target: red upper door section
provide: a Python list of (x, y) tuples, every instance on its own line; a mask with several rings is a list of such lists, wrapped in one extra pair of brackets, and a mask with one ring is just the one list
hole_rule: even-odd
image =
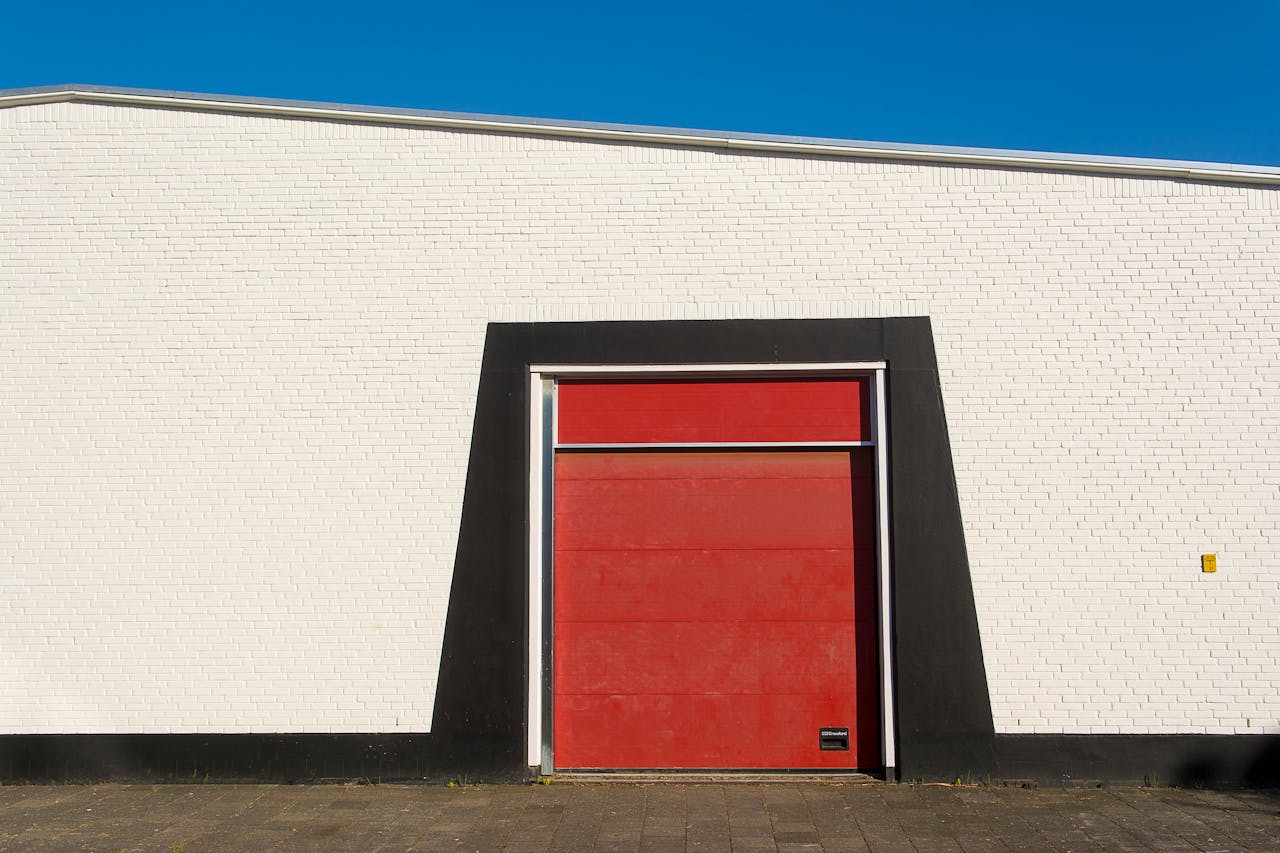
[(561, 379), (558, 385), (558, 444), (665, 444), (781, 442), (859, 442), (871, 440), (869, 386), (867, 377), (674, 379)]

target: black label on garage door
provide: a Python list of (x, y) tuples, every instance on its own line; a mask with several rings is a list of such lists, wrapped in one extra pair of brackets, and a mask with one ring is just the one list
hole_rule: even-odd
[(820, 729), (819, 738), (821, 751), (848, 751), (850, 747), (849, 728), (825, 727)]

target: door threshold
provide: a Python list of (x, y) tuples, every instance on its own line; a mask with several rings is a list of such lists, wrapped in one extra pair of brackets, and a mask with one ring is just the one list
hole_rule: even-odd
[(867, 773), (854, 771), (791, 772), (785, 771), (690, 771), (668, 770), (640, 771), (601, 771), (555, 771), (550, 778), (554, 782), (628, 783), (723, 784), (824, 783), (829, 784), (868, 784), (883, 781)]

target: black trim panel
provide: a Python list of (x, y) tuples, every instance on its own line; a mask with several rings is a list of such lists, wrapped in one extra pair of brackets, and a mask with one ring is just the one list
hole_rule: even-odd
[(487, 335), (433, 733), (486, 733), (523, 742), (525, 736), (526, 576), (528, 366), (532, 364), (706, 364), (814, 362), (887, 362), (896, 620), (898, 771), (904, 775), (932, 775), (940, 763), (930, 738), (940, 738), (948, 750), (959, 742), (980, 741), (989, 750), (993, 729), (930, 323), (926, 317), (858, 320), (706, 321), (491, 324)]

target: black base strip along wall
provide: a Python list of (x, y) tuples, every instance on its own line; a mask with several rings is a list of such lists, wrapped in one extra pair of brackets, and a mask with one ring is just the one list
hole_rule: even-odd
[(490, 324), (485, 345), (432, 729), (430, 734), (0, 735), (0, 779), (50, 780), (125, 779), (303, 781), (329, 779), (391, 781), (526, 777), (527, 543), (527, 458), (528, 368), (530, 364), (694, 364), (885, 361), (887, 365), (898, 775), (901, 779), (1167, 783), (1274, 784), (1280, 774), (1280, 736), (995, 735), (931, 330), (928, 318)]
[(0, 782), (88, 782), (104, 780), (150, 782), (415, 782), (446, 782), (459, 778), (516, 781), (527, 776), (517, 753), (499, 751), (489, 739), (446, 740), (431, 734), (72, 734), (64, 735), (0, 735)]

